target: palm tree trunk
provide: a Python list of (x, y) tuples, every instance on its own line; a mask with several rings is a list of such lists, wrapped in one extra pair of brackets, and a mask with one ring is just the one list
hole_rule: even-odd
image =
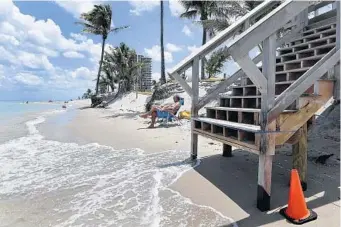
[(95, 96), (96, 95), (98, 94), (99, 84), (100, 75), (103, 61), (104, 53), (105, 42), (105, 38), (103, 38), (102, 41), (102, 49), (100, 63), (97, 77), (96, 90)]
[[(202, 80), (205, 79), (205, 63), (203, 58), (202, 57), (201, 64), (201, 78)], [(202, 41), (202, 45), (206, 44), (207, 35), (207, 31), (205, 27), (203, 27), (203, 32)], [(205, 18), (204, 20), (206, 20)]]
[(164, 50), (163, 33), (163, 1), (161, 0), (160, 3), (160, 9), (161, 13), (160, 20), (161, 31), (160, 36), (161, 54), (161, 84), (167, 83), (166, 82), (165, 71), (165, 67)]

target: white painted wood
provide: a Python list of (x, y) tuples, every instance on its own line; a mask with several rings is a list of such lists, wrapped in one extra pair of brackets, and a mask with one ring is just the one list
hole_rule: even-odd
[(184, 79), (177, 73), (173, 73), (172, 76), (181, 86), (186, 92), (191, 98), (192, 96), (192, 89)]
[[(334, 100), (340, 100), (340, 63), (334, 67), (334, 76), (335, 80), (334, 87)], [(340, 50), (340, 38), (341, 40), (340, 33), (340, 1), (338, 1), (334, 3), (337, 11), (336, 30), (336, 50)]]
[(199, 130), (194, 130), (197, 134), (201, 135), (210, 139), (214, 140), (227, 144), (231, 145), (232, 147), (241, 149), (258, 155), (259, 153), (259, 152), (255, 146), (251, 144), (242, 142), (231, 138), (232, 137), (226, 137)]
[(287, 1), (283, 3), (269, 14), (256, 23), (242, 34), (240, 38), (230, 45), (229, 51), (231, 55), (235, 58), (240, 58), (249, 52), (252, 48), (260, 43), (271, 34), (275, 33), (280, 28), (284, 26), (287, 22), (306, 8), (313, 3), (306, 1)]
[[(218, 106), (214, 107), (206, 107), (206, 109), (220, 110), (227, 111), (243, 112), (256, 113), (260, 113), (261, 111), (261, 109), (247, 108), (243, 108), (227, 107), (223, 107)], [(297, 112), (297, 110), (285, 110), (282, 112), (292, 113)]]
[(245, 73), (257, 87), (261, 92), (266, 92), (266, 79), (257, 66), (256, 66), (247, 54), (247, 55), (246, 55), (239, 59), (234, 57), (234, 55), (232, 55), (232, 56)]
[(259, 15), (259, 13), (269, 9), (270, 8), (276, 3), (270, 0), (266, 0), (261, 4), (241, 18), (230, 26), (218, 34), (204, 45), (200, 47), (197, 51), (194, 52), (179, 63), (170, 71), (170, 74), (173, 74), (174, 72), (178, 72), (178, 73), (182, 71), (187, 67), (187, 69), (195, 57), (199, 56), (204, 56), (219, 46), (236, 33), (240, 31), (244, 25), (245, 21)]
[(211, 124), (221, 126), (235, 129), (239, 129), (250, 132), (254, 132), (256, 133), (260, 131), (260, 126), (234, 122), (223, 120), (209, 118), (205, 118), (198, 117), (192, 119), (195, 120)]
[[(192, 70), (192, 101), (191, 114), (191, 118), (193, 119), (197, 117), (198, 115), (198, 109), (197, 107), (199, 95), (199, 58), (197, 57), (193, 59)], [(198, 135), (193, 131), (195, 128), (195, 122), (192, 120), (191, 141), (191, 156), (192, 160), (197, 158), (198, 148)]]
[(270, 110), (269, 115), (269, 119), (272, 120), (276, 118), (281, 112), (291, 104), (311, 86), (317, 80), (323, 75), (332, 67), (338, 62), (340, 61), (340, 50), (336, 51), (336, 47), (312, 67), (297, 80), (290, 86), (280, 95), (276, 98), (274, 107)]
[(268, 122), (268, 110), (272, 108), (274, 104), (275, 96), (276, 55), (276, 33), (274, 33), (266, 38), (263, 43), (263, 53), (262, 70), (263, 74), (266, 79), (266, 87), (265, 91), (261, 91), (261, 102), (260, 125), (261, 130), (260, 141), (260, 149), (258, 171), (258, 178), (257, 207), (261, 210), (268, 210), (270, 207), (271, 183), (272, 167), (272, 160), (275, 153), (275, 133), (271, 133), (276, 131), (275, 122)]
[[(227, 86), (228, 87), (239, 79), (244, 73), (242, 69), (239, 70), (227, 79), (219, 84), (216, 88), (215, 90), (210, 93), (205, 95), (199, 102), (198, 104), (198, 108), (201, 109), (203, 107), (213, 99), (220, 93), (226, 90)], [(259, 61), (260, 62), (262, 55), (260, 54), (253, 59), (253, 61), (256, 65)]]

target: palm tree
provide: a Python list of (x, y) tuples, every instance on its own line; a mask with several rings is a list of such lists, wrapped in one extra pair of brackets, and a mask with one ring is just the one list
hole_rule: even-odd
[[(232, 1), (190, 1), (182, 0), (180, 2), (185, 9), (185, 12), (180, 15), (181, 18), (196, 19), (199, 17), (200, 21), (196, 21), (203, 25), (202, 44), (203, 45), (206, 43), (208, 31), (212, 34), (216, 30), (220, 31), (224, 29), (229, 26), (228, 19), (233, 17), (242, 15), (245, 11), (238, 2)], [(205, 79), (205, 64), (203, 60), (201, 62), (201, 79)]]
[(128, 28), (130, 26), (125, 26), (113, 28), (111, 27), (112, 15), (112, 10), (109, 4), (103, 4), (99, 5), (94, 5), (94, 8), (90, 11), (86, 13), (82, 13), (81, 16), (82, 22), (77, 22), (77, 24), (83, 25), (83, 32), (102, 36), (102, 47), (101, 56), (97, 78), (96, 87), (96, 91), (95, 95), (98, 95), (99, 83), (104, 53), (106, 39), (107, 39), (109, 34), (112, 32), (116, 33), (123, 29)]
[(161, 30), (160, 37), (161, 55), (161, 79), (160, 77), (161, 84), (162, 84), (166, 83), (165, 68), (164, 48), (163, 35), (163, 4), (163, 0), (160, 0), (160, 24)]
[(139, 75), (138, 70), (143, 64), (136, 62), (136, 54), (135, 50), (131, 49), (125, 44), (121, 43), (119, 47), (111, 48), (105, 53), (104, 62), (104, 66), (110, 66), (110, 71), (115, 75), (115, 79), (119, 85), (119, 92), (130, 91), (134, 83)]
[(208, 74), (208, 78), (212, 78), (210, 77), (217, 75), (215, 74), (221, 73), (221, 69), (223, 68), (224, 64), (228, 59), (229, 58), (224, 55), (223, 49), (218, 49), (217, 51), (213, 52), (207, 62), (206, 67), (206, 71)]

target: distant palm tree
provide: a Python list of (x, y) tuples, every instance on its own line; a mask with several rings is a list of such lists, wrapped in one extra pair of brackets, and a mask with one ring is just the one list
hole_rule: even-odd
[(221, 48), (211, 54), (211, 55), (207, 62), (206, 67), (206, 71), (208, 74), (208, 78), (210, 78), (213, 76), (217, 75), (217, 74), (222, 72), (221, 69), (223, 68), (224, 64), (229, 58), (224, 55), (224, 50)]
[(110, 65), (110, 70), (115, 76), (114, 80), (118, 83), (118, 92), (130, 91), (134, 83), (136, 83), (137, 78), (139, 75), (139, 69), (144, 65), (136, 61), (136, 54), (135, 50), (131, 49), (125, 44), (121, 42), (120, 46), (113, 48), (110, 47), (108, 52), (105, 53), (104, 62), (104, 66)]
[[(200, 21), (199, 21), (203, 26), (202, 46), (207, 42), (207, 36), (208, 32), (212, 33), (216, 30), (220, 31), (224, 29), (230, 25), (228, 19), (235, 16), (239, 16), (244, 14), (244, 10), (238, 2), (232, 1), (192, 1), (182, 0), (180, 2), (185, 9), (185, 12), (180, 15), (181, 18), (196, 19), (199, 17)], [(201, 79), (205, 79), (205, 65), (203, 59), (201, 62)]]
[(104, 53), (106, 39), (107, 39), (109, 34), (112, 32), (116, 33), (123, 29), (130, 27), (128, 26), (124, 26), (115, 28), (111, 28), (112, 14), (112, 10), (110, 4), (104, 4), (106, 5), (100, 4), (102, 5), (94, 5), (94, 8), (90, 11), (86, 13), (81, 13), (81, 17), (84, 21), (76, 23), (83, 25), (83, 32), (90, 33), (97, 35), (102, 35), (102, 46), (101, 57), (99, 65), (99, 70), (98, 70), (96, 86), (96, 91), (95, 95), (98, 95), (99, 83)]
[(163, 30), (163, 0), (161, 0), (160, 3), (160, 24), (161, 30), (160, 37), (161, 55), (161, 76), (160, 80), (161, 84), (162, 84), (166, 83), (165, 68), (164, 48), (163, 32), (164, 28)]

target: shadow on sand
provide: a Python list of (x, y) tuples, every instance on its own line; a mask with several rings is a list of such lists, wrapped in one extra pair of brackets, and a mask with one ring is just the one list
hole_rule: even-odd
[[(258, 156), (239, 150), (234, 150), (233, 157), (227, 158), (220, 155), (216, 155), (205, 157), (201, 159), (201, 164), (194, 169), (214, 185), (227, 196), (231, 199), (245, 212), (250, 216), (242, 219), (236, 219), (238, 226), (260, 226), (278, 221), (284, 218), (278, 213), (279, 209), (275, 209), (287, 205), (289, 185), (288, 184), (290, 176), (291, 162), (291, 157), (284, 154), (279, 154), (275, 156), (273, 164), (272, 181), (271, 210), (275, 208), (274, 212), (260, 212), (256, 207), (257, 182), (258, 162)], [(308, 208), (312, 209), (317, 208), (330, 203), (336, 202), (337, 207), (340, 193), (339, 188), (340, 184), (339, 165), (335, 166), (326, 166), (309, 162), (308, 165), (308, 173), (307, 177), (308, 189), (304, 193), (306, 198), (314, 196), (316, 197), (307, 203)], [(324, 192), (323, 196), (317, 198), (316, 194)], [(233, 226), (232, 224), (226, 226)]]

